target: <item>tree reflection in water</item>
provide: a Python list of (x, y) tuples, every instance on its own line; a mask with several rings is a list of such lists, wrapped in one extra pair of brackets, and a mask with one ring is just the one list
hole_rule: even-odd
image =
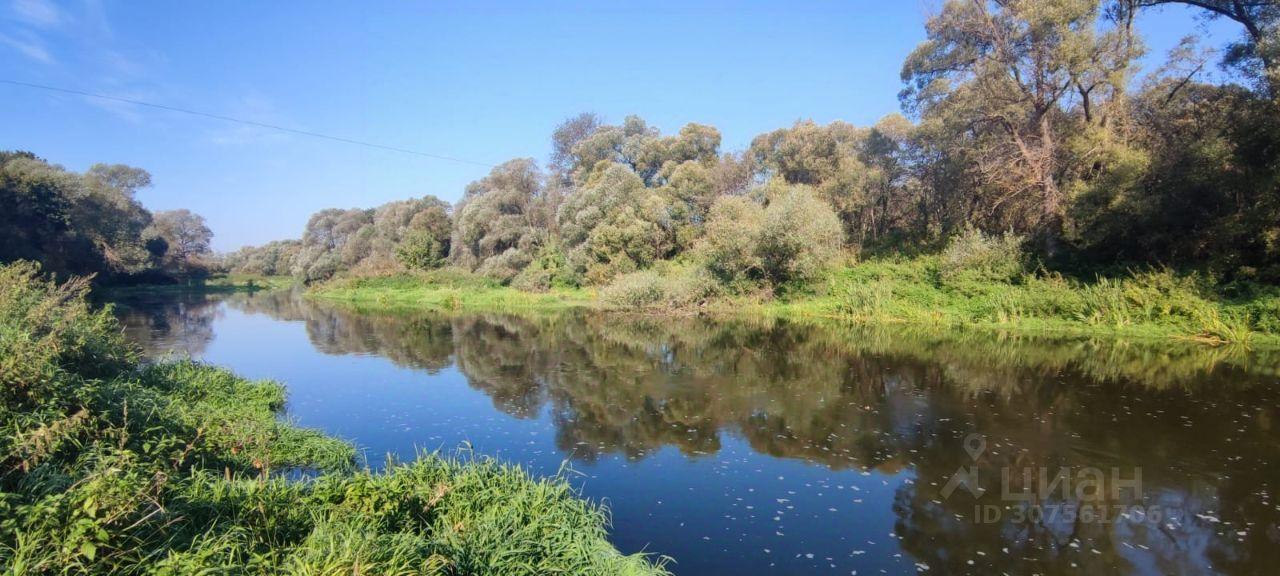
[[(962, 572), (981, 565), (984, 572), (1050, 573), (1074, 571), (1179, 573), (1264, 571), (1280, 562), (1280, 524), (1272, 485), (1280, 476), (1280, 435), (1274, 427), (1280, 407), (1275, 353), (1164, 342), (1143, 343), (1081, 338), (1050, 340), (976, 333), (936, 334), (926, 330), (850, 328), (772, 320), (711, 320), (695, 318), (638, 318), (589, 312), (519, 315), (370, 312), (309, 302), (285, 292), (228, 295), (226, 304), (243, 311), (304, 323), (313, 346), (326, 354), (376, 354), (402, 366), (433, 372), (453, 365), (502, 412), (521, 419), (550, 413), (560, 451), (586, 463), (614, 453), (639, 460), (669, 445), (692, 457), (717, 452), (726, 434), (743, 438), (756, 452), (840, 470), (911, 472), (892, 503), (900, 546), (916, 560), (942, 572)], [(1077, 470), (1118, 470), (1128, 479), (1140, 468), (1142, 493), (1126, 492), (1098, 503), (1105, 506), (1160, 505), (1164, 520), (1094, 522), (1061, 517), (1015, 522), (1009, 508), (997, 522), (975, 522), (976, 504), (1001, 504), (1002, 471), (1011, 469), (1017, 491), (1022, 469)], [(122, 312), (136, 339), (186, 344), (198, 352), (218, 307), (206, 299)], [(973, 464), (985, 493), (979, 500), (963, 492), (944, 498), (940, 489), (956, 470)], [(962, 449), (962, 438), (975, 431), (986, 437), (987, 449), (976, 461)], [(1058, 494), (1041, 494), (1040, 504), (1074, 503)]]

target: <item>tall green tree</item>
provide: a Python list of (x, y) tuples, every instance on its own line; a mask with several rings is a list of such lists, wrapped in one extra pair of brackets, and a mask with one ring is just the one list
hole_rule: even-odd
[(467, 269), (509, 281), (534, 259), (539, 249), (547, 240), (548, 223), (542, 204), (546, 202), (544, 175), (532, 159), (516, 159), (496, 167), (484, 178), (468, 185), (463, 197), (456, 206), (451, 248), (453, 262)]
[(600, 166), (583, 186), (561, 206), (558, 217), (570, 264), (591, 282), (602, 283), (620, 274), (647, 267), (657, 260), (669, 256), (674, 245), (673, 228), (667, 201), (653, 189), (647, 188), (640, 176), (623, 163), (608, 163)]
[(1079, 165), (1091, 159), (1064, 153), (1064, 144), (1079, 123), (1106, 123), (1102, 109), (1122, 92), (1140, 47), (1125, 23), (1100, 21), (1101, 8), (1097, 0), (951, 0), (926, 25), (928, 39), (917, 47), (904, 64), (902, 76), (908, 87), (900, 95), (907, 109), (959, 136), (955, 154), (960, 154), (985, 217), (1000, 224), (1036, 232), (1048, 254), (1058, 253), (1066, 208), (1065, 182)]
[(189, 274), (201, 268), (202, 261), (213, 253), (210, 245), (213, 235), (203, 217), (186, 209), (156, 212), (151, 225), (151, 231), (157, 236), (164, 239), (168, 246), (167, 255), (181, 274)]

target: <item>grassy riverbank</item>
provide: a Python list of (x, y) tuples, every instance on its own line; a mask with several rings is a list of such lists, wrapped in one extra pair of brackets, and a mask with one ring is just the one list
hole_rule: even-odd
[(1214, 344), (1280, 345), (1280, 288), (1251, 284), (1215, 285), (1195, 275), (1181, 275), (1165, 270), (1128, 272), (1113, 277), (1073, 278), (1050, 272), (1015, 269), (997, 270), (979, 266), (951, 268), (942, 256), (932, 255), (874, 260), (840, 267), (805, 283), (786, 286), (777, 292), (730, 290), (680, 266), (623, 277), (601, 290), (560, 288), (541, 293), (525, 292), (474, 276), (448, 270), (412, 275), (337, 280), (311, 289), (312, 296), (364, 305), (459, 310), (557, 309), (582, 306), (660, 314), (687, 313), (746, 314), (798, 318), (824, 318), (860, 324), (902, 324), (927, 327), (1194, 340)]
[(20, 264), (0, 267), (0, 549), (0, 564), (10, 574), (82, 573), (415, 574), (664, 574), (644, 556), (623, 556), (606, 540), (607, 511), (580, 498), (563, 479), (537, 479), (520, 469), (481, 458), (451, 459), (430, 454), (379, 473), (358, 468), (352, 445), (278, 419), (286, 395), (279, 383), (247, 381), (221, 369), (190, 362), (141, 366), (109, 312), (92, 310), (85, 302), (87, 283), (77, 282), (59, 286), (40, 280), (36, 266)]
[(554, 288), (545, 292), (531, 292), (519, 290), (480, 276), (451, 269), (442, 269), (423, 273), (378, 277), (362, 277), (337, 279), (310, 289), (308, 296), (366, 306), (399, 307), (457, 311), (552, 310), (599, 305), (595, 290), (579, 288)]

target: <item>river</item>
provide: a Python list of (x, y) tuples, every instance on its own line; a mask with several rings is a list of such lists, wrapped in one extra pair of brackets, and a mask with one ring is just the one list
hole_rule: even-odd
[(138, 296), (118, 300), (115, 312), (150, 358), (188, 355), (250, 377), (283, 381), (290, 391), (286, 418), (354, 442), (374, 468), (423, 450), (496, 456), (543, 474), (562, 474), (588, 498), (606, 503), (612, 512), (611, 540), (623, 551), (670, 555), (676, 574), (912, 574), (916, 573), (1119, 574), (1273, 573), (1280, 557), (1280, 353), (1167, 342), (1148, 343), (1082, 338), (1047, 339), (972, 332), (939, 334), (927, 329), (871, 329), (763, 319), (645, 318), (586, 311), (521, 315), (367, 311), (309, 301), (288, 291)]

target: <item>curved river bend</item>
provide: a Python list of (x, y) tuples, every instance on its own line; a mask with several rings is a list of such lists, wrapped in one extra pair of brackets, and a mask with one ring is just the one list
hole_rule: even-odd
[(1280, 563), (1280, 354), (1164, 343), (1158, 345), (1079, 339), (1048, 341), (1014, 337), (804, 325), (790, 322), (631, 318), (581, 312), (529, 316), (362, 312), (304, 300), (286, 291), (248, 294), (135, 297), (115, 303), (128, 332), (151, 355), (188, 354), (251, 377), (281, 380), (290, 388), (289, 418), (356, 442), (374, 467), (421, 450), (475, 450), (554, 475), (568, 462), (570, 482), (612, 509), (614, 543), (626, 553), (642, 550), (672, 556), (677, 574), (880, 574), (948, 573), (1069, 574), (1269, 573)]

